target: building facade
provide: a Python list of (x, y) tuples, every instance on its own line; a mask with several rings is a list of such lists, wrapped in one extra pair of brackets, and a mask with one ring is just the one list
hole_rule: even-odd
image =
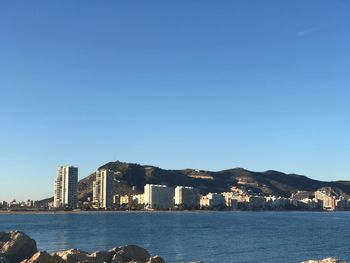
[(202, 196), (200, 200), (200, 204), (201, 208), (206, 208), (204, 207), (211, 208), (222, 208), (226, 206), (226, 203), (224, 195), (216, 193), (209, 193), (205, 196)]
[(55, 181), (54, 192), (54, 208), (69, 208), (73, 209), (77, 207), (77, 196), (78, 174), (78, 168), (71, 166), (60, 166), (58, 169), (58, 173)]
[(166, 186), (167, 185), (160, 185), (146, 184), (144, 188), (144, 198), (145, 208), (152, 209), (162, 209), (160, 210), (172, 209), (173, 207), (174, 188)]
[(175, 189), (175, 194), (174, 198), (175, 206), (186, 209), (197, 208), (199, 208), (200, 202), (200, 194), (199, 189), (192, 187), (181, 186), (177, 186)]
[(96, 208), (102, 208), (106, 209), (108, 208), (112, 208), (113, 204), (114, 182), (114, 172), (110, 170), (105, 169), (101, 169), (97, 171), (96, 172), (96, 178), (94, 182), (93, 183), (93, 207)]
[(134, 194), (136, 195), (131, 195), (132, 201), (133, 204), (136, 205), (144, 205), (144, 194)]
[(221, 194), (223, 195), (225, 199), (226, 207), (231, 208), (229, 209), (236, 210), (238, 207), (238, 202), (237, 198), (234, 194), (233, 192), (225, 192)]

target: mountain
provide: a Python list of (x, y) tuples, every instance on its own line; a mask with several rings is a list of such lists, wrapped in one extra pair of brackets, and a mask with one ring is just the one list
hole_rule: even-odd
[[(288, 197), (297, 190), (314, 191), (321, 188), (333, 189), (334, 194), (346, 196), (350, 195), (350, 181), (342, 181), (326, 182), (311, 179), (305, 176), (293, 174), (287, 174), (280, 172), (271, 170), (263, 172), (255, 172), (246, 170), (242, 168), (237, 168), (220, 171), (209, 171), (189, 169), (177, 170), (166, 170), (154, 166), (120, 162), (116, 161), (107, 163), (98, 168), (112, 169), (115, 173), (115, 192), (122, 195), (127, 194), (142, 193), (144, 185), (148, 183), (157, 184), (165, 184), (171, 186), (184, 185), (198, 187), (203, 195), (209, 192), (216, 192), (237, 191), (257, 194), (270, 195), (275, 195)], [(85, 200), (92, 195), (92, 183), (95, 177), (95, 172), (85, 178), (79, 181), (78, 188), (79, 200)]]

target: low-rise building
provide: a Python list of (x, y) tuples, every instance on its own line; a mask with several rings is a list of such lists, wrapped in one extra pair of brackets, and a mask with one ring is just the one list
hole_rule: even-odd
[(263, 209), (265, 206), (265, 198), (261, 196), (249, 196), (249, 207), (252, 209)]
[(340, 196), (339, 198), (335, 200), (335, 205), (337, 210), (346, 210), (348, 207), (348, 199), (347, 201), (344, 197)]
[(210, 206), (210, 201), (208, 197), (209, 196), (201, 196), (200, 199), (200, 208), (209, 208)]
[(222, 194), (214, 193), (208, 193), (206, 196), (202, 196), (200, 202), (201, 208), (207, 207), (212, 208), (221, 208), (226, 206), (225, 198)]
[(113, 202), (114, 206), (120, 206), (120, 196), (121, 195), (117, 194), (113, 196)]
[(326, 196), (327, 198), (327, 193), (324, 191), (323, 191), (318, 190), (314, 192), (315, 199), (319, 200), (323, 200)]
[(8, 203), (6, 201), (2, 201), (1, 203), (0, 201), (0, 209), (7, 209), (8, 207)]
[(34, 207), (34, 201), (33, 200), (29, 200), (28, 198), (26, 205), (26, 206), (30, 208)]
[(336, 206), (335, 200), (336, 199), (330, 196), (328, 196), (323, 198), (323, 210), (334, 211)]
[(317, 190), (319, 191), (315, 191), (314, 196), (315, 194), (315, 199), (321, 201), (322, 205), (322, 209), (325, 210), (333, 211), (337, 208), (335, 207), (339, 207), (340, 210), (341, 208), (342, 210), (341, 205), (345, 203), (342, 202), (339, 202), (337, 206), (336, 198), (335, 197), (330, 195), (330, 192), (326, 193), (328, 192), (325, 190)]
[(279, 196), (280, 197), (272, 196), (267, 196), (269, 197), (265, 197), (265, 203), (266, 207), (274, 209), (281, 209), (286, 208), (289, 204), (290, 206), (290, 200), (287, 198)]
[(137, 194), (135, 195), (131, 195), (132, 200), (133, 204), (138, 205), (144, 205), (144, 194)]
[(225, 199), (225, 203), (226, 207), (227, 207), (233, 210), (236, 210), (238, 206), (238, 200), (236, 195), (232, 192), (225, 192), (221, 194), (223, 195)]
[(125, 206), (131, 204), (132, 198), (130, 195), (121, 195), (120, 198), (120, 206)]
[(301, 200), (300, 200), (298, 204), (303, 204), (303, 207), (308, 210), (314, 210), (319, 208), (319, 203), (317, 199), (306, 198)]
[(296, 193), (292, 193), (291, 199), (292, 203), (294, 206), (298, 206), (298, 202), (304, 199), (306, 199), (310, 198), (312, 194), (310, 193), (312, 192), (304, 191), (299, 191), (299, 189)]

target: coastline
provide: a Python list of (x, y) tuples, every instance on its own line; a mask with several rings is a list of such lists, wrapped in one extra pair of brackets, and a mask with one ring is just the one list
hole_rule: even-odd
[(26, 211), (10, 211), (0, 210), (0, 215), (22, 215), (26, 214), (27, 215), (58, 215), (81, 214), (129, 214), (127, 213), (134, 214), (142, 214), (165, 213), (296, 213), (294, 212), (301, 213), (327, 213), (334, 214), (332, 213), (350, 212), (350, 211), (309, 211), (287, 210), (170, 210), (172, 211), (164, 210), (123, 210), (101, 211), (87, 211), (83, 210), (63, 211), (36, 210)]

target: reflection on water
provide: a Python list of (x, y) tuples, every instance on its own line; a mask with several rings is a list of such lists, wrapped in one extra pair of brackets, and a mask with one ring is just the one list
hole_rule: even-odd
[(159, 212), (152, 213), (139, 212), (114, 212), (110, 213), (51, 214), (29, 215), (0, 215), (0, 231), (21, 230), (33, 237), (37, 241), (39, 249), (51, 252), (75, 247), (88, 251), (108, 249), (126, 244), (136, 244), (144, 247), (149, 250), (151, 254), (158, 254), (164, 257), (167, 262), (187, 262), (195, 260), (201, 260), (205, 262), (256, 262), (260, 261), (273, 262), (297, 262), (311, 258), (322, 258), (334, 256), (350, 260), (347, 244), (350, 237), (350, 213), (346, 212), (332, 213), (290, 212)]

